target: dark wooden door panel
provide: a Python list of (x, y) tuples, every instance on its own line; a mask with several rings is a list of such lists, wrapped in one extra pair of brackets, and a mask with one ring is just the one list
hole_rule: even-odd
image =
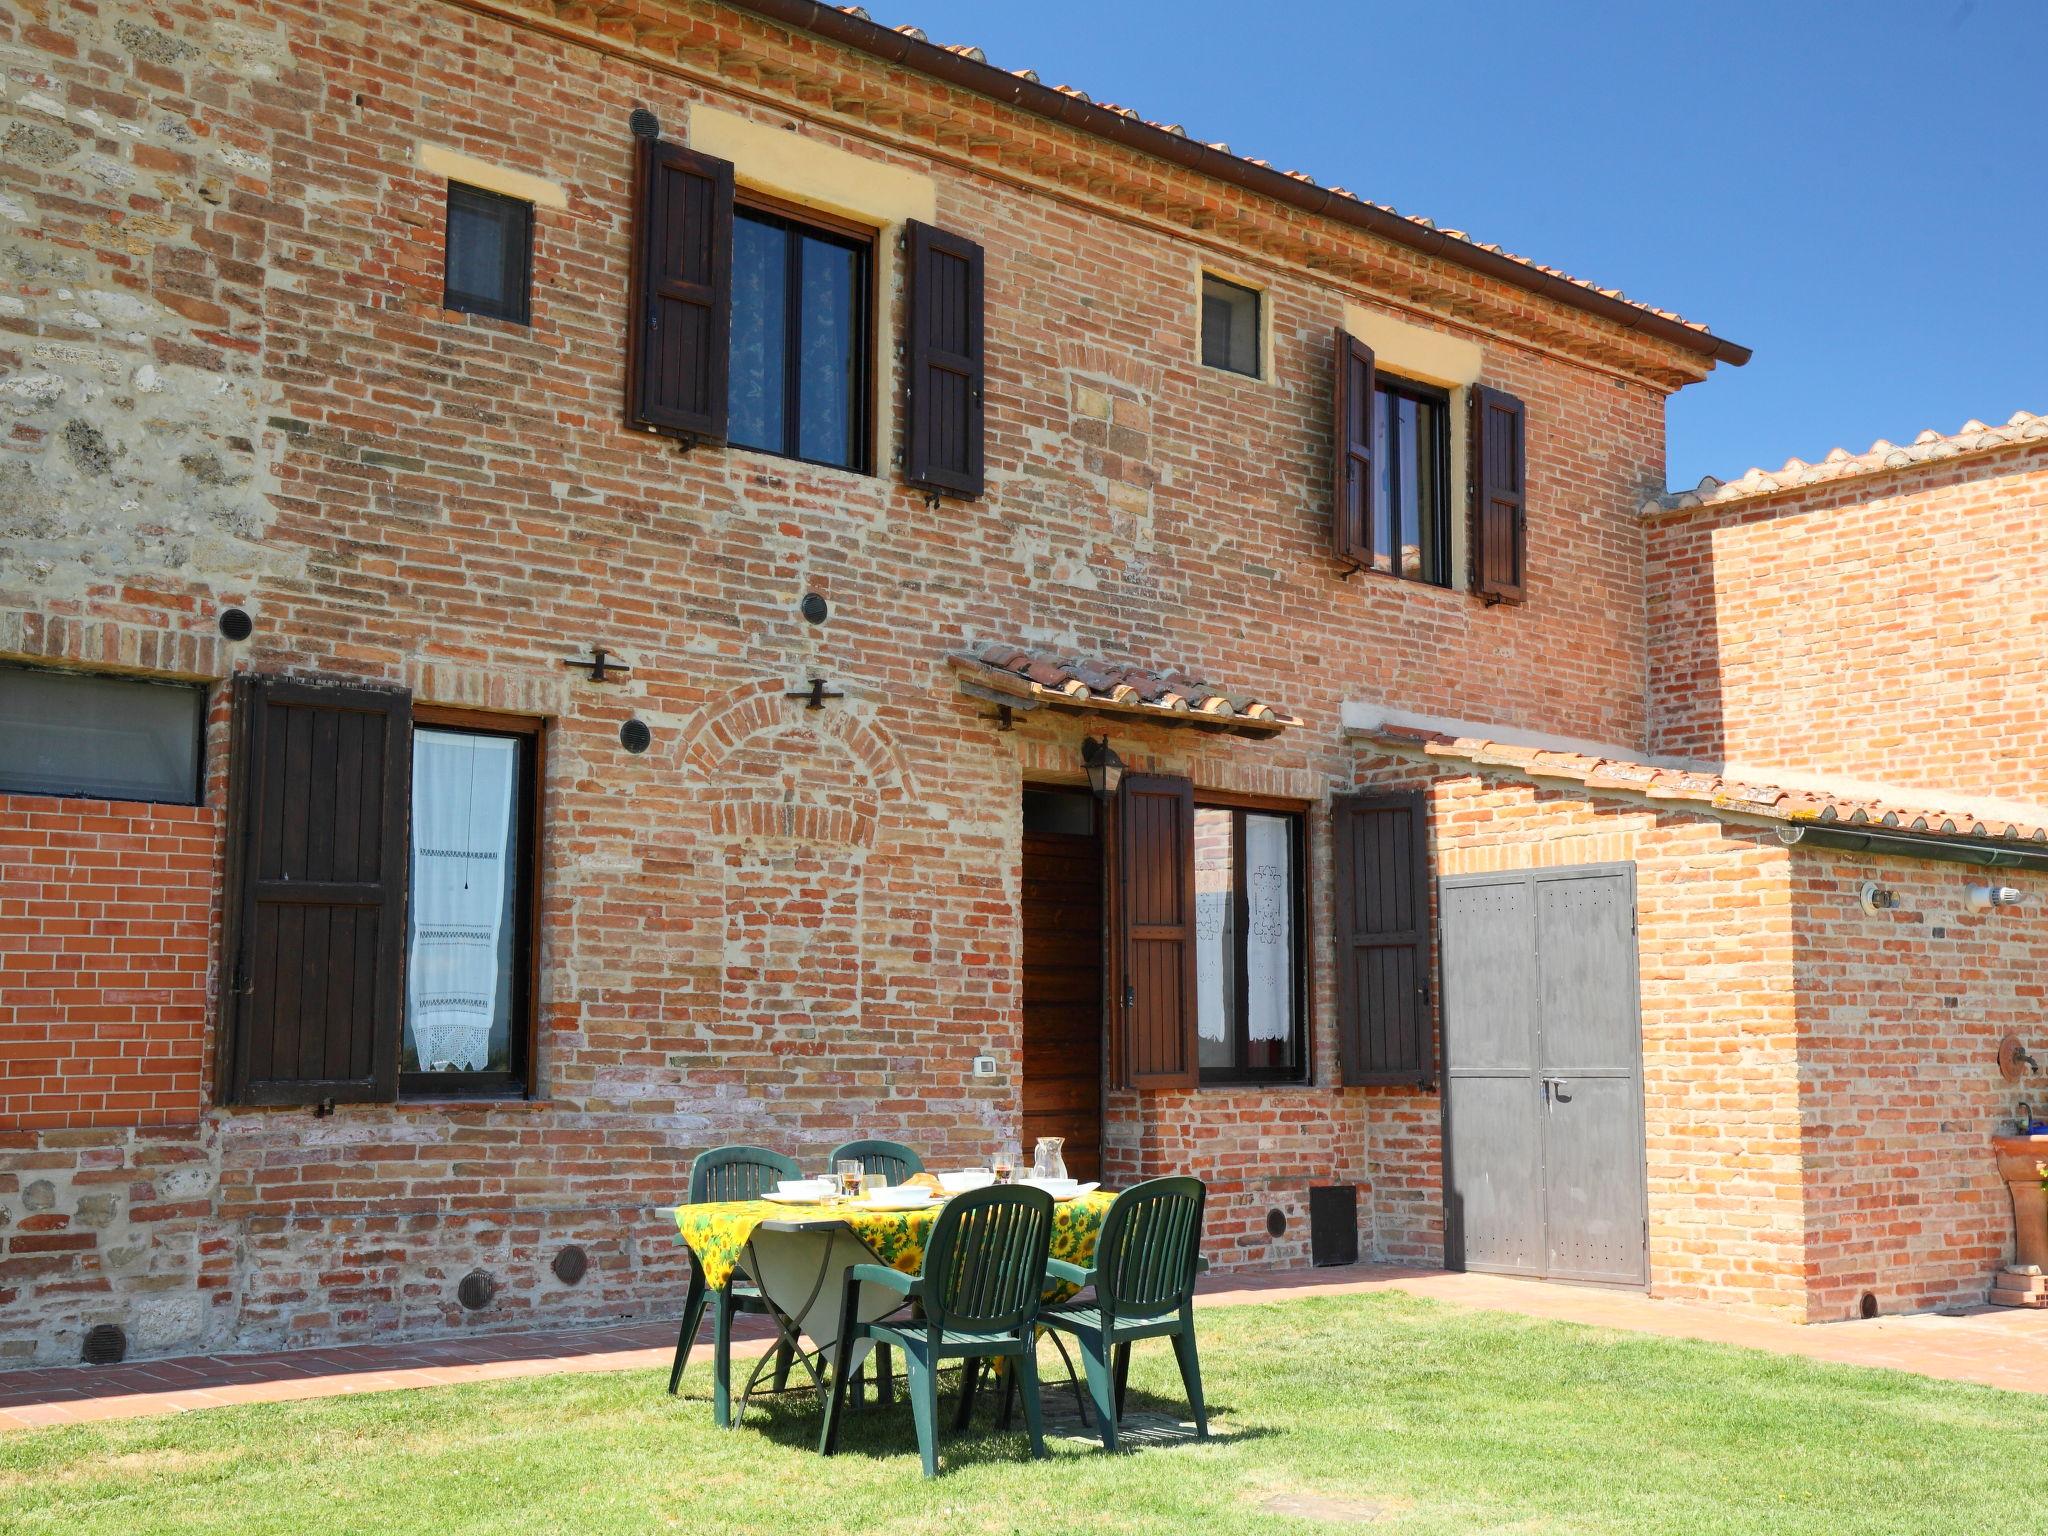
[(1103, 948), (1102, 851), (1099, 837), (1032, 831), (1024, 835), (1021, 903), (1023, 1026), (1022, 1055), (1023, 1150), (1027, 1158), (1039, 1136), (1062, 1136), (1068, 1172), (1079, 1179), (1097, 1179), (1101, 1173)]

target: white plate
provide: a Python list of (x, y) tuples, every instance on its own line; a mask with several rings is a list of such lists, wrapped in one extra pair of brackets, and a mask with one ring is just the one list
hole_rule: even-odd
[(939, 1202), (939, 1198), (927, 1190), (920, 1188), (918, 1193), (924, 1198), (915, 1198), (906, 1194), (900, 1194), (893, 1190), (868, 1194), (863, 1203), (872, 1209), (911, 1211), (925, 1209)]
[(823, 1203), (829, 1196), (822, 1194), (785, 1194), (774, 1191), (762, 1193), (761, 1198), (769, 1202), (788, 1205), (814, 1205)]
[(993, 1174), (988, 1169), (969, 1169), (939, 1173), (937, 1177), (944, 1193), (956, 1194), (988, 1186), (994, 1182)]
[[(1101, 1186), (1095, 1182), (1074, 1183), (1072, 1189), (1047, 1189), (1057, 1203), (1063, 1203), (1080, 1198), (1093, 1192)], [(1030, 1180), (1021, 1181), (1027, 1187), (1042, 1188), (1047, 1187)]]

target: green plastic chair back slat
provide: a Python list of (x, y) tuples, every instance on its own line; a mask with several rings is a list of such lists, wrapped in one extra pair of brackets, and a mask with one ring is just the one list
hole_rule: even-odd
[(1096, 1291), (1105, 1312), (1113, 1317), (1144, 1316), (1179, 1306), (1193, 1291), (1205, 1203), (1205, 1185), (1193, 1177), (1168, 1177), (1141, 1183), (1119, 1195), (1105, 1218), (1095, 1253)]
[(925, 1171), (924, 1162), (916, 1151), (900, 1143), (882, 1139), (858, 1139), (842, 1144), (831, 1153), (827, 1166), (827, 1173), (834, 1171), (841, 1160), (860, 1160), (865, 1172), (882, 1176), (892, 1185), (903, 1183), (911, 1176)]
[(702, 1152), (691, 1164), (689, 1204), (757, 1199), (781, 1180), (799, 1178), (799, 1167), (794, 1160), (769, 1149), (744, 1145), (725, 1145)]
[(1015, 1333), (1035, 1317), (1043, 1286), (1053, 1221), (1053, 1201), (1044, 1191), (1018, 1186), (993, 1186), (954, 1197), (942, 1211), (926, 1244), (923, 1303), (929, 1326), (938, 1333)]

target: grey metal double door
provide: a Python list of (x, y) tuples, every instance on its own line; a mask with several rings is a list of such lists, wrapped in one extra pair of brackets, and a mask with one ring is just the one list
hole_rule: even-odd
[(1633, 866), (1627, 863), (1449, 877), (1440, 881), (1447, 1264), (1454, 1268), (1618, 1284), (1647, 1284), (1645, 1147)]

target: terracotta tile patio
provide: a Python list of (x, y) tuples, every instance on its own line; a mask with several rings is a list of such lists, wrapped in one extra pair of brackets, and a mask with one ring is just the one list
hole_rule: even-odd
[[(1732, 1316), (1716, 1308), (1599, 1289), (1432, 1270), (1363, 1265), (1349, 1268), (1224, 1275), (1205, 1282), (1197, 1304), (1204, 1307), (1398, 1289), (1450, 1304), (1665, 1336), (1717, 1341), (1832, 1362), (1883, 1367), (2020, 1391), (2048, 1393), (2048, 1311), (1982, 1308), (1954, 1315), (1924, 1314), (1811, 1326)], [(0, 1430), (99, 1421), (246, 1403), (285, 1401), (573, 1372), (665, 1369), (674, 1346), (673, 1322), (614, 1327), (508, 1332), (446, 1340), (240, 1355), (182, 1357), (105, 1367), (69, 1366), (0, 1373)], [(761, 1319), (742, 1318), (735, 1354), (746, 1359), (765, 1351), (770, 1334)], [(709, 1343), (700, 1344), (692, 1371), (700, 1372)]]

